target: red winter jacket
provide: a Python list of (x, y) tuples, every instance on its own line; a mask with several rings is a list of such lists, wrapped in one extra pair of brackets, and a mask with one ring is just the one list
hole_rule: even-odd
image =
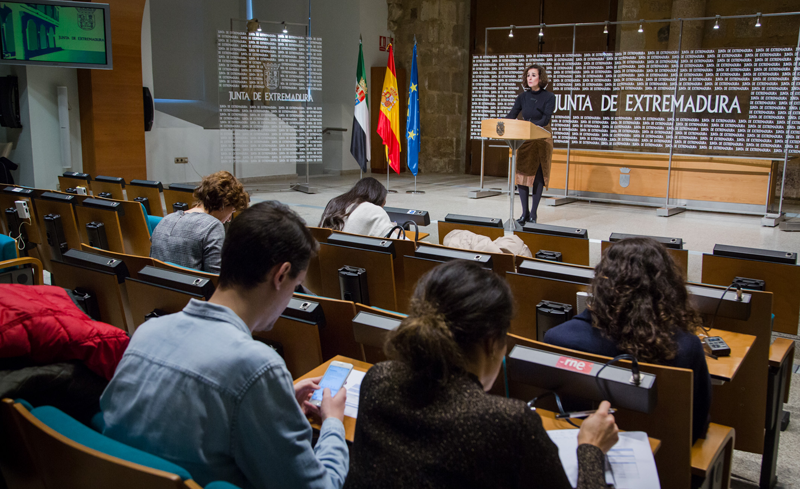
[(51, 286), (37, 286), (0, 284), (0, 358), (5, 358), (26, 356), (36, 362), (49, 363), (70, 360), (79, 360), (98, 375), (110, 380), (129, 342), (126, 332), (113, 326), (92, 320), (76, 306), (63, 288)]

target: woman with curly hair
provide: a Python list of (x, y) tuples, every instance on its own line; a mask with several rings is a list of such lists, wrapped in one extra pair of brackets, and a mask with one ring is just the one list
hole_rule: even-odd
[(569, 321), (545, 332), (545, 342), (567, 348), (610, 357), (625, 353), (634, 355), (638, 361), (690, 369), (694, 372), (693, 421), (693, 440), (703, 438), (707, 430), (711, 397), (711, 384), (702, 343), (696, 334), (703, 320), (690, 304), (682, 273), (663, 245), (649, 238), (628, 238), (613, 244), (605, 253), (595, 272), (592, 288), (592, 297), (586, 310)]
[(188, 210), (173, 212), (161, 220), (152, 233), (150, 257), (185, 267), (216, 274), (220, 273), (221, 251), (225, 235), (223, 223), (229, 221), (234, 212), (246, 208), (249, 202), (249, 197), (243, 186), (233, 175), (226, 171), (220, 171), (205, 177), (194, 191), (195, 206)]
[[(498, 377), (506, 351), (506, 337), (514, 307), (510, 287), (501, 277), (473, 262), (456, 260), (438, 266), (423, 276), (416, 285), (408, 317), (391, 333), (384, 350), (391, 360), (373, 365), (362, 381), (356, 428), (345, 489), (374, 488), (514, 488), (545, 487), (554, 489), (571, 487), (559, 458), (559, 450), (545, 432), (540, 416), (520, 400), (486, 394)], [(616, 443), (618, 430), (613, 415), (608, 414), (609, 402), (603, 401), (596, 413), (585, 420), (577, 436), (578, 489), (606, 488), (604, 472), (604, 454)]]

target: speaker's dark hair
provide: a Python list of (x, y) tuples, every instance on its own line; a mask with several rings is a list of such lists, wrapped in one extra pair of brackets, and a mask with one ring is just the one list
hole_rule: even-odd
[(527, 82), (527, 76), (528, 72), (532, 69), (537, 69), (539, 76), (539, 88), (544, 89), (548, 86), (549, 82), (549, 78), (546, 70), (543, 65), (536, 64), (532, 64), (526, 68), (522, 75), (523, 86), (527, 91), (529, 88)]
[(445, 384), (456, 374), (465, 370), (470, 359), (485, 340), (503, 341), (510, 325), (514, 307), (512, 295), (508, 284), (499, 276), (476, 263), (463, 260), (456, 260), (438, 266), (427, 273), (418, 282), (411, 300), (409, 315), (390, 336), (385, 346), (387, 357), (406, 363), (412, 370), (419, 388), (427, 390), (435, 389)]
[(276, 201), (266, 201), (250, 206), (231, 222), (222, 247), (219, 286), (223, 288), (237, 287), (252, 288), (263, 282), (274, 266), (287, 262), (291, 264), (290, 276), (295, 277), (303, 270), (307, 269), (310, 259), (317, 254), (319, 246), (302, 219), (295, 212), (285, 205)]

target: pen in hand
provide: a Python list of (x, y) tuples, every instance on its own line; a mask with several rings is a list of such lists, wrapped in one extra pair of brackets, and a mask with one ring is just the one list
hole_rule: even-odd
[[(557, 419), (584, 419), (590, 416), (596, 412), (596, 410), (590, 410), (586, 411), (578, 411), (570, 413), (558, 414), (554, 417)], [(609, 414), (613, 414), (617, 411), (611, 407), (608, 412)]]

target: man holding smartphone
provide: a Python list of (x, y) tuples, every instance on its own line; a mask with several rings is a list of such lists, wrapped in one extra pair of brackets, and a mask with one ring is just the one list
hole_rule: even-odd
[[(271, 201), (253, 205), (232, 221), (223, 244), (218, 288), (207, 303), (193, 299), (181, 312), (148, 321), (138, 328), (101, 399), (105, 435), (168, 460), (188, 470), (194, 480), (202, 485), (220, 479), (244, 487), (297, 488), (342, 488), (348, 471), (349, 457), (343, 424), (346, 390), (341, 388), (333, 398), (325, 388), (319, 408), (308, 401), (322, 379), (306, 379), (295, 386), (282, 358), (271, 347), (252, 339), (252, 331), (270, 330), (287, 305), (296, 286), (303, 282), (309, 261), (319, 247), (300, 217), (283, 204)], [(319, 441), (312, 448), (312, 430), (305, 415), (319, 415), (322, 420)]]

